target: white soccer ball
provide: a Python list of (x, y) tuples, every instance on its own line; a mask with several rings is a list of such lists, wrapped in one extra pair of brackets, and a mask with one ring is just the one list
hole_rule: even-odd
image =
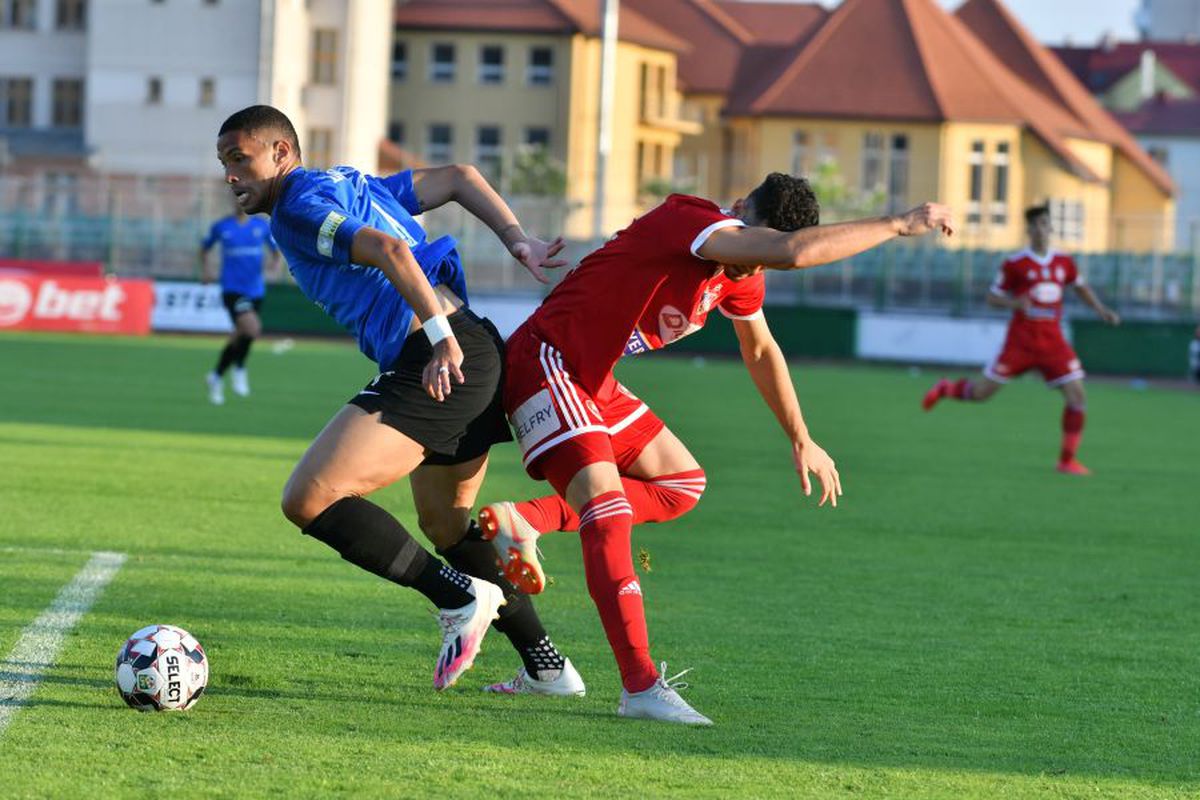
[(118, 651), (115, 674), (118, 692), (128, 705), (140, 711), (185, 710), (195, 704), (205, 689), (208, 679), (208, 662), (203, 648), (193, 636), (181, 628), (170, 625), (150, 625), (135, 632)]

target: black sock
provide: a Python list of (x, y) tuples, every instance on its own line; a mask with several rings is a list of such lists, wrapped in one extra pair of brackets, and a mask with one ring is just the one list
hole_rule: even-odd
[(234, 354), (233, 362), (236, 367), (240, 368), (244, 368), (250, 349), (254, 341), (252, 337), (239, 337), (239, 345)]
[(474, 595), (469, 592), (471, 582), (468, 576), (434, 558), (426, 556), (426, 563), (420, 572), (412, 579), (411, 586), (422, 593), (440, 609), (456, 609), (466, 605), (474, 600)]
[(440, 608), (459, 608), (473, 601), (475, 597), (466, 590), (470, 585), (468, 578), (429, 555), (390, 513), (363, 498), (347, 497), (333, 503), (304, 528), (303, 532), (329, 545), (345, 559), (365, 570), (396, 583), (417, 589)]
[(224, 374), (231, 364), (235, 361), (240, 342), (240, 338), (227, 343), (221, 352), (217, 365), (214, 371), (216, 375), (220, 376)]
[(529, 596), (521, 592), (506, 579), (496, 560), (496, 552), (491, 543), (483, 541), (476, 522), (472, 521), (465, 538), (452, 547), (437, 552), (459, 571), (494, 583), (501, 588), (507, 601), (499, 610), (499, 617), (492, 625), (506, 635), (520, 656), (528, 673), (536, 679), (540, 670), (563, 669), (564, 659), (551, 642)]

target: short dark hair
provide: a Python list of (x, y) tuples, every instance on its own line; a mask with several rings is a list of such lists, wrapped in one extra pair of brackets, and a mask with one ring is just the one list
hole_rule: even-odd
[(301, 150), (296, 131), (291, 121), (283, 112), (269, 105), (253, 105), (236, 112), (226, 119), (219, 130), (218, 137), (234, 130), (250, 133), (266, 130), (273, 130), (282, 134), (295, 150), (297, 158), (300, 158)]
[(755, 214), (767, 227), (786, 232), (819, 224), (819, 202), (807, 179), (776, 172), (768, 175), (760, 185), (753, 190), (747, 198)]
[(1024, 211), (1024, 217), (1027, 224), (1031, 224), (1037, 219), (1041, 217), (1050, 215), (1050, 209), (1048, 203), (1035, 206), (1029, 207)]

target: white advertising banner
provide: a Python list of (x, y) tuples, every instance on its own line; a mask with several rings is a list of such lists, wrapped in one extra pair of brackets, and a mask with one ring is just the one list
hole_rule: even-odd
[(864, 312), (859, 314), (857, 322), (857, 354), (859, 358), (922, 363), (981, 365), (990, 362), (1000, 350), (1007, 328), (1007, 319), (981, 318), (956, 318)]
[(156, 331), (173, 331), (227, 333), (232, 331), (233, 327), (223, 303), (220, 286), (216, 284), (204, 284), (192, 282), (155, 281), (155, 300), (151, 320), (152, 329)]

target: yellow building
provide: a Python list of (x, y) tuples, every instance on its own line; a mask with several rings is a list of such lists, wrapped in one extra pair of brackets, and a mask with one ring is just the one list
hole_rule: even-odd
[[(599, 0), (515, 0), (501, 4), (484, 0), (412, 0), (396, 7), (394, 22), (388, 138), (431, 164), (469, 162), (479, 165), (503, 192), (513, 184), (515, 160), (522, 154), (541, 148), (565, 170), (568, 215), (564, 233), (577, 237), (592, 237), (600, 101), (601, 21)], [(616, 57), (612, 147), (607, 167), (606, 208), (601, 234), (607, 235), (644, 209), (646, 185), (671, 179), (676, 150), (684, 133), (699, 133), (699, 126), (678, 119), (679, 93), (676, 88), (676, 57), (689, 45), (631, 8), (622, 8)]]
[(703, 134), (683, 139), (677, 163), (681, 173), (695, 182), (698, 192), (726, 201), (750, 191), (769, 171), (793, 172), (839, 181), (855, 209), (901, 210), (925, 199), (940, 199), (957, 210), (962, 232), (947, 245), (1000, 249), (1020, 247), (1024, 240), (1023, 208), (1048, 201), (1061, 246), (1078, 251), (1172, 249), (1175, 189), (1167, 175), (1089, 95), (1053, 54), (1037, 43), (997, 0), (969, 0), (952, 16), (933, 0), (846, 0), (832, 13), (814, 4), (746, 3), (717, 0), (627, 0), (623, 4), (662, 24), (673, 20), (672, 30), (692, 45), (678, 60), (686, 116), (704, 120)]

